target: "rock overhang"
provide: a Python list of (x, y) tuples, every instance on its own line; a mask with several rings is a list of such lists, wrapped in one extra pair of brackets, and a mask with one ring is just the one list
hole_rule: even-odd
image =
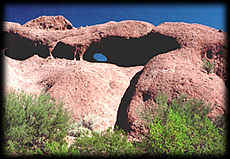
[[(10, 22), (4, 22), (4, 31), (5, 35), (10, 34), (26, 39), (30, 43), (30, 48), (25, 51), (22, 48), (26, 49), (26, 46), (15, 50), (19, 50), (25, 54), (29, 54), (29, 56), (24, 56), (20, 59), (23, 59), (37, 53), (40, 57), (47, 57), (51, 54), (55, 57), (59, 58), (74, 59), (78, 60), (82, 59), (87, 61), (96, 62), (93, 58), (93, 54), (99, 51), (107, 57), (107, 62), (119, 65), (120, 66), (130, 66), (143, 65), (154, 56), (161, 53), (166, 53), (179, 48), (194, 48), (201, 49), (208, 46), (214, 46), (225, 45), (223, 40), (222, 40), (225, 35), (221, 31), (216, 37), (216, 29), (198, 24), (191, 24), (180, 22), (165, 22), (155, 26), (152, 24), (144, 21), (128, 20), (117, 22), (112, 21), (102, 24), (95, 25), (77, 28), (66, 29), (62, 30), (44, 29), (39, 28), (41, 22), (50, 25), (51, 21), (54, 23), (61, 23), (63, 27), (67, 24), (71, 23), (62, 16), (42, 16), (23, 25)], [(206, 40), (204, 37), (208, 29), (208, 34), (213, 37), (214, 40)], [(7, 40), (9, 36), (5, 36), (8, 43), (13, 40)], [(43, 21), (48, 18), (48, 23)], [(13, 49), (11, 54), (16, 54)], [(10, 48), (14, 44), (9, 44)], [(59, 21), (52, 20), (54, 19), (59, 19)], [(199, 32), (199, 36), (197, 36), (197, 32)], [(193, 30), (195, 26), (195, 31)]]
[[(118, 60), (122, 59), (129, 56), (129, 51), (132, 56), (138, 52), (145, 52), (145, 50), (151, 48), (147, 45), (150, 45), (150, 35), (154, 27), (155, 26), (147, 22), (131, 20), (127, 20), (118, 22), (110, 22), (93, 26), (89, 26), (80, 28), (73, 28), (70, 30), (56, 30), (58, 31), (37, 28), (36, 24), (33, 20), (23, 25), (6, 22), (4, 24), (4, 31), (6, 40), (6, 47), (10, 47), (9, 51), (12, 52), (9, 54), (17, 54), (15, 50), (20, 51), (21, 55), (20, 59), (24, 59), (32, 55), (37, 53), (40, 57), (47, 57), (51, 54), (55, 57), (59, 57), (63, 58), (72, 59), (76, 58), (77, 60), (81, 59), (90, 61), (92, 60), (91, 51), (97, 51), (99, 47), (92, 48), (99, 43), (103, 45), (102, 51), (104, 52), (112, 58), (109, 62), (120, 65), (124, 63), (119, 64)], [(9, 34), (13, 36), (18, 36), (25, 39), (30, 43), (30, 47), (24, 46), (26, 47), (19, 47), (15, 46), (19, 49), (11, 49), (15, 45), (11, 43), (12, 39), (7, 36)], [(118, 54), (113, 53), (112, 56), (107, 53), (110, 52), (114, 52), (113, 49), (116, 48), (122, 48), (118, 50)], [(137, 64), (130, 64), (133, 65), (139, 65), (147, 62), (146, 58), (143, 62), (137, 62)], [(122, 46), (112, 47), (112, 43), (120, 45)], [(34, 20), (39, 20), (44, 19), (42, 16)], [(152, 55), (143, 55), (148, 58)], [(61, 56), (60, 53), (61, 51), (64, 51)], [(29, 56), (23, 55), (24, 54), (29, 54)], [(124, 56), (117, 56), (120, 55), (126, 55)], [(148, 42), (142, 42), (146, 40)], [(91, 55), (85, 55), (89, 53)], [(131, 49), (134, 47), (135, 49)], [(120, 51), (123, 53), (119, 53)]]
[(83, 56), (83, 59), (88, 61), (95, 62), (97, 62), (93, 59), (93, 55), (95, 52), (99, 52), (103, 54), (107, 57), (108, 61), (106, 62), (115, 64), (119, 66), (132, 66), (145, 65), (152, 57), (162, 53), (166, 53), (173, 50), (180, 48), (180, 46), (176, 41), (175, 39), (167, 36), (162, 35), (158, 33), (151, 32), (147, 34), (137, 38), (127, 38), (116, 36), (110, 36), (97, 41), (92, 43), (91, 44), (85, 52)]
[[(60, 22), (64, 25), (71, 23), (62, 16), (42, 16), (23, 25), (16, 23), (8, 22), (4, 22), (4, 26), (3, 30), (5, 39), (5, 48), (3, 48), (5, 55), (19, 60), (23, 60), (36, 54), (41, 57), (45, 58), (51, 55), (56, 58), (63, 58), (71, 60), (85, 60), (91, 62), (99, 62), (93, 58), (95, 53), (99, 52), (105, 56), (107, 60), (102, 62), (115, 64), (119, 66), (133, 66), (144, 65), (153, 57), (159, 54), (172, 52), (171, 51), (183, 48), (190, 49), (197, 49), (197, 56), (208, 59), (209, 61), (217, 58), (217, 62), (226, 57), (227, 44), (225, 39), (226, 33), (217, 30), (201, 24), (192, 24), (181, 22), (166, 22), (162, 23), (157, 26), (147, 22), (131, 20), (126, 20), (118, 22), (112, 21), (102, 24), (77, 28), (73, 28), (64, 30), (44, 29), (38, 28), (40, 23), (37, 25), (36, 21), (41, 21), (45, 19), (59, 19), (58, 23)], [(222, 71), (225, 66), (219, 65), (215, 68), (218, 74), (226, 80), (226, 72)], [(210, 52), (213, 54), (211, 60), (207, 54), (205, 53)], [(224, 56), (219, 56), (220, 52), (224, 54)]]

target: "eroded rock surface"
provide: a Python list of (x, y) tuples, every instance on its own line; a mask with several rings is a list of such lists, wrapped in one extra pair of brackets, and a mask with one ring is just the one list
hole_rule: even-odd
[(14, 89), (26, 91), (26, 93), (39, 94), (43, 92), (49, 93), (53, 97), (64, 102), (64, 107), (71, 112), (74, 120), (79, 123), (84, 122), (89, 124), (92, 123), (91, 128), (92, 130), (101, 131), (110, 127), (114, 127), (116, 120), (118, 107), (126, 89), (128, 88), (131, 78), (139, 71), (143, 68), (143, 66), (131, 67), (130, 68), (120, 67), (110, 64), (92, 63), (85, 61), (77, 61), (62, 59), (43, 59), (36, 55), (24, 61), (19, 61), (6, 57), (5, 58), (6, 68), (5, 73), (5, 82), (6, 90)]
[(213, 63), (214, 62), (215, 63), (215, 67), (214, 72), (219, 76), (226, 82), (227, 76), (226, 67), (227, 55), (228, 57), (227, 51), (228, 47), (226, 37), (227, 39), (227, 34), (224, 32), (220, 32), (217, 30), (204, 25), (198, 24), (191, 24), (179, 22), (165, 22), (156, 27), (155, 28), (154, 30), (159, 33), (168, 36), (175, 38), (181, 47), (182, 48), (189, 48), (196, 49), (198, 55), (201, 55), (202, 59), (206, 58), (205, 59)]
[(126, 123), (122, 123), (121, 127), (132, 132), (130, 133), (135, 137), (140, 133), (146, 133), (147, 130), (145, 129), (143, 119), (143, 114), (139, 113), (145, 110), (155, 109), (157, 105), (154, 100), (157, 94), (161, 92), (169, 96), (169, 104), (172, 99), (178, 97), (182, 94), (184, 94), (189, 98), (201, 99), (213, 109), (213, 110), (208, 116), (214, 120), (216, 116), (221, 115), (226, 111), (226, 105), (225, 101), (227, 100), (226, 93), (226, 87), (224, 81), (218, 76), (214, 73), (208, 74), (202, 67), (203, 61), (197, 56), (193, 56), (196, 54), (196, 50), (190, 49), (182, 49), (175, 51), (173, 51), (167, 54), (163, 54), (153, 57), (145, 66), (142, 73), (140, 75), (136, 80), (137, 80), (136, 84), (133, 89), (133, 95), (129, 102), (126, 111), (127, 118)]
[[(225, 101), (227, 100), (226, 93), (227, 84), (226, 75), (227, 75), (226, 71), (227, 47), (225, 41), (224, 35), (216, 30), (202, 25), (181, 23), (165, 23), (156, 27), (154, 31), (169, 36), (174, 37), (180, 45), (179, 49), (155, 56), (145, 65), (142, 73), (134, 80), (136, 81), (133, 87), (133, 96), (131, 97), (126, 110), (126, 123), (119, 124), (121, 127), (130, 131), (130, 134), (136, 137), (141, 133), (146, 133), (147, 129), (143, 125), (143, 120), (138, 112), (150, 107), (154, 108), (157, 106), (154, 100), (158, 92), (162, 92), (168, 95), (170, 101), (181, 94), (186, 94), (190, 98), (201, 99), (214, 110), (207, 116), (214, 120), (218, 115), (222, 115), (226, 110), (226, 105)], [(204, 68), (204, 58), (214, 64), (213, 73), (207, 72)]]
[(32, 28), (48, 30), (68, 30), (73, 28), (72, 24), (65, 18), (62, 16), (43, 16), (39, 17), (30, 21), (25, 23), (23, 26)]

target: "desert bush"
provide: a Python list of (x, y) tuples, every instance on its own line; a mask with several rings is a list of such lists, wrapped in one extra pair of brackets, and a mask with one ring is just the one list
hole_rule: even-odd
[(51, 155), (57, 155), (59, 156), (66, 155), (69, 151), (67, 143), (63, 142), (65, 143), (62, 142), (52, 141), (46, 141), (44, 145), (44, 149), (46, 153), (46, 154)]
[(23, 92), (19, 93), (12, 92), (5, 97), (4, 108), (4, 113), (3, 122), (5, 145), (6, 152), (11, 153), (23, 154), (40, 153), (47, 153), (45, 147), (45, 143), (50, 143), (57, 142), (63, 145), (65, 141), (63, 140), (67, 133), (68, 126), (68, 122), (70, 118), (69, 114), (64, 110), (61, 103), (57, 104), (56, 101), (51, 99), (49, 95), (43, 94), (37, 96), (27, 95)]
[[(205, 116), (211, 111), (202, 101), (193, 99), (188, 99), (183, 95), (178, 98), (171, 101), (173, 102), (166, 108), (166, 101), (160, 103), (158, 100), (158, 106), (157, 111), (161, 113), (154, 116), (151, 121), (149, 125), (149, 134), (143, 138), (142, 146), (144, 145), (146, 153), (156, 154), (156, 153), (173, 155), (190, 154), (200, 155), (213, 154), (215, 155), (224, 154), (226, 145), (225, 135), (224, 130), (209, 119)], [(163, 98), (158, 96), (157, 98), (159, 99)]]
[[(158, 106), (155, 110), (151, 109), (148, 117), (144, 118), (148, 121), (149, 133), (142, 136), (142, 141), (128, 141), (127, 133), (122, 130), (116, 129), (114, 130), (108, 129), (102, 132), (95, 132), (85, 127), (83, 123), (73, 123), (70, 119), (69, 114), (63, 109), (62, 104), (57, 104), (55, 100), (51, 100), (50, 96), (43, 94), (39, 96), (32, 96), (22, 93), (18, 94), (13, 92), (8, 95), (4, 102), (4, 110), (3, 125), (5, 136), (4, 144), (7, 154), (32, 154), (65, 155), (92, 156), (112, 157), (110, 156), (125, 157), (134, 155), (157, 154), (208, 154), (224, 154), (226, 147), (225, 128), (225, 116), (220, 116), (214, 123), (205, 116), (211, 111), (201, 100), (187, 99), (184, 94), (174, 100), (169, 104), (167, 96), (160, 92), (155, 99)], [(64, 138), (70, 134), (75, 137), (75, 141), (69, 148)], [(153, 111), (157, 113), (152, 115)]]
[(203, 62), (203, 66), (202, 66), (204, 70), (206, 70), (208, 74), (211, 73), (213, 73), (215, 65), (214, 61), (213, 63), (208, 61), (209, 60), (204, 59), (202, 60)]
[(81, 153), (78, 154), (85, 156), (102, 156), (106, 157), (113, 156), (123, 156), (137, 154), (137, 151), (135, 147), (132, 143), (128, 141), (127, 134), (122, 130), (120, 130), (112, 131), (110, 127), (109, 129), (100, 133), (98, 132), (94, 132), (89, 136), (86, 131), (86, 133), (82, 137), (78, 138), (76, 138), (75, 143), (70, 147), (70, 151), (72, 152), (76, 151)]

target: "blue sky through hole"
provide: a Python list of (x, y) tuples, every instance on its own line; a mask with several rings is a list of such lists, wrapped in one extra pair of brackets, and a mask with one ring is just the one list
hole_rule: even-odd
[(100, 53), (95, 53), (93, 56), (94, 59), (98, 61), (105, 62), (107, 61), (107, 57)]
[[(167, 4), (153, 4), (155, 3), (144, 4), (138, 3), (140, 4), (121, 4), (112, 3), (106, 4), (80, 4), (76, 3), (70, 4), (38, 4), (40, 3), (24, 4), (10, 3), (4, 5), (4, 15), (3, 20), (23, 24), (32, 19), (34, 19), (40, 16), (49, 16), (62, 15), (70, 21), (73, 25), (75, 27), (90, 25), (102, 24), (109, 21), (114, 21), (118, 22), (124, 20), (134, 20), (143, 21), (151, 23), (156, 26), (164, 22), (177, 22), (196, 23), (206, 25), (217, 29), (221, 29), (226, 31), (226, 8), (225, 4), (219, 3), (211, 3), (197, 4), (193, 3), (191, 4), (187, 3)], [(100, 60), (105, 60), (105, 58), (100, 55), (96, 55), (94, 56)]]

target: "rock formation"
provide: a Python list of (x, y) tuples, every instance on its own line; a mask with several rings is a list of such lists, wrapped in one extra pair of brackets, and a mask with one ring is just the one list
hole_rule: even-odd
[[(163, 92), (167, 94), (169, 98), (169, 102), (175, 97), (183, 93), (190, 98), (202, 99), (215, 109), (208, 116), (214, 120), (217, 115), (222, 114), (226, 111), (225, 101), (227, 97), (225, 92), (228, 85), (226, 67), (227, 52), (226, 33), (200, 24), (176, 23), (163, 23), (157, 26), (151, 24), (146, 22), (129, 20), (118, 22), (109, 22), (102, 24), (91, 26), (76, 28), (67, 20), (62, 16), (43, 16), (22, 25), (10, 22), (4, 22), (4, 27), (3, 31), (5, 40), (5, 45), (1, 52), (5, 55), (6, 71), (6, 78), (5, 82), (6, 90), (15, 89), (21, 89), (27, 92), (38, 94), (43, 91), (48, 93), (53, 97), (63, 101), (65, 107), (73, 113), (73, 119), (79, 122), (81, 120), (95, 120), (92, 129), (98, 130), (102, 130), (115, 125), (129, 131), (130, 135), (137, 137), (139, 133), (143, 133), (147, 130), (143, 126), (143, 122), (138, 115), (137, 110), (141, 110), (145, 107), (153, 107), (157, 106), (154, 99), (158, 92)], [(93, 57), (94, 53), (103, 53), (107, 57), (108, 61), (98, 63)], [(212, 73), (204, 69), (204, 59), (210, 62), (213, 67)], [(46, 58), (52, 54), (53, 58)]]
[(39, 17), (28, 22), (23, 25), (23, 26), (32, 28), (48, 30), (68, 30), (73, 28), (72, 24), (66, 19), (62, 16), (43, 16)]
[[(172, 99), (177, 97), (181, 94), (186, 94), (189, 98), (202, 99), (206, 104), (210, 104), (210, 107), (214, 109), (212, 111), (208, 116), (213, 120), (219, 115), (223, 114), (226, 110), (226, 106), (225, 101), (227, 100), (226, 93), (227, 80), (226, 79), (226, 59), (227, 55), (226, 44), (224, 40), (224, 34), (220, 34), (217, 30), (196, 24), (176, 23), (165, 23), (156, 27), (153, 31), (163, 34), (166, 36), (174, 37), (181, 47), (179, 49), (155, 56), (145, 65), (141, 74), (134, 80), (135, 84), (131, 85), (133, 92), (133, 96), (129, 100), (128, 105), (125, 110), (120, 109), (119, 114), (125, 114), (123, 116), (125, 123), (118, 122), (117, 124), (124, 129), (129, 130), (134, 137), (137, 137), (139, 133), (145, 133), (146, 129), (140, 116), (139, 112), (147, 108), (153, 109), (157, 106), (154, 100), (158, 92), (162, 92), (168, 95), (169, 99), (169, 104)], [(202, 59), (208, 60), (214, 64), (213, 73), (209, 73), (203, 68), (204, 63)], [(122, 117), (117, 116), (120, 121)]]
[(53, 98), (64, 102), (64, 107), (71, 112), (74, 120), (79, 123), (81, 122), (92, 123), (91, 129), (98, 131), (104, 130), (110, 127), (114, 127), (116, 120), (118, 107), (125, 91), (129, 87), (129, 82), (134, 75), (143, 68), (143, 66), (129, 67), (119, 67), (115, 65), (102, 63), (93, 63), (85, 61), (73, 61), (62, 59), (43, 59), (36, 55), (23, 61), (18, 61), (5, 56), (4, 58), (6, 65), (5, 71), (6, 73), (5, 81), (6, 91), (12, 89), (25, 91), (26, 93), (39, 94), (43, 92), (49, 93)]
[[(69, 28), (65, 25), (71, 25), (68, 20), (64, 20), (62, 16), (56, 16), (52, 17), (46, 16), (42, 16), (27, 23), (23, 25), (7, 22), (4, 23), (5, 43), (5, 47), (9, 49), (5, 55), (22, 60), (37, 54), (42, 57), (46, 57), (52, 54), (55, 58), (60, 56), (59, 52), (64, 52), (61, 57), (69, 59), (74, 59), (75, 57), (78, 59), (83, 59), (83, 55), (87, 52), (87, 54), (92, 54), (92, 51), (96, 51), (99, 50), (103, 52), (103, 43), (100, 43), (101, 40), (106, 41), (110, 41), (109, 38), (117, 37), (118, 40), (121, 39), (138, 38), (147, 35), (152, 29), (153, 25), (149, 23), (129, 20), (120, 22), (110, 22), (103, 24), (93, 26), (67, 29), (64, 28)], [(56, 24), (58, 28), (63, 28), (65, 29), (60, 29), (56, 30), (49, 26), (56, 26)], [(89, 60), (85, 57), (92, 58), (88, 55), (85, 55), (84, 60)], [(24, 53), (19, 54), (15, 52), (19, 51)], [(59, 22), (63, 19), (63, 23)], [(98, 46), (94, 48), (91, 46), (97, 46)], [(12, 41), (17, 41), (13, 43)], [(90, 47), (90, 50), (87, 49)]]
[[(141, 112), (145, 109), (154, 109), (157, 105), (154, 100), (157, 94), (161, 92), (165, 93), (169, 98), (169, 103), (175, 98), (182, 94), (186, 94), (188, 98), (202, 99), (205, 103), (210, 105), (213, 110), (209, 115), (209, 117), (214, 118), (219, 115), (223, 114), (226, 110), (226, 106), (225, 101), (227, 100), (226, 93), (226, 87), (224, 81), (218, 76), (215, 73), (209, 74), (202, 68), (202, 61), (197, 56), (193, 56), (197, 53), (196, 50), (190, 49), (181, 49), (176, 51), (173, 51), (167, 54), (163, 54), (153, 57), (145, 66), (139, 77), (136, 77), (136, 82), (135, 86), (131, 86), (133, 90), (133, 95), (129, 102), (129, 106), (126, 106), (126, 115), (125, 119), (126, 123), (122, 123), (121, 127), (127, 130), (130, 130), (133, 135), (146, 132), (142, 122), (142, 118), (139, 112)], [(120, 114), (124, 114), (125, 112), (120, 112)]]

